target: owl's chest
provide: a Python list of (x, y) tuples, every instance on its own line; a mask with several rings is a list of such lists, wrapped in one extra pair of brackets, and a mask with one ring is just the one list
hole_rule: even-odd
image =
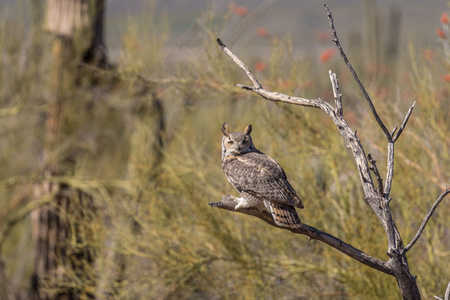
[(261, 167), (259, 163), (253, 159), (246, 155), (241, 155), (239, 156), (228, 156), (222, 159), (222, 168), (226, 175), (243, 176), (247, 175), (254, 174), (261, 171)]
[(222, 161), (222, 168), (229, 181), (238, 191), (240, 187), (249, 185), (262, 180), (267, 181), (274, 175), (272, 171), (278, 165), (276, 165), (262, 153), (248, 153), (244, 155), (234, 156), (227, 156)]

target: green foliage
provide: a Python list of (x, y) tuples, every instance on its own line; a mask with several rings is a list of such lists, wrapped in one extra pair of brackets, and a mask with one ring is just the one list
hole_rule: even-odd
[[(336, 236), (371, 255), (386, 260), (387, 240), (379, 221), (364, 200), (352, 157), (337, 130), (322, 112), (310, 108), (269, 103), (235, 87), (236, 83), (248, 83), (240, 70), (222, 54), (215, 41), (216, 36), (239, 16), (227, 14), (220, 23), (211, 10), (193, 31), (195, 50), (172, 49), (168, 43), (169, 32), (166, 22), (156, 23), (153, 15), (142, 20), (129, 20), (122, 38), (123, 52), (114, 71), (101, 72), (102, 86), (67, 85), (61, 139), (50, 158), (63, 164), (66, 156), (76, 157), (71, 173), (51, 180), (65, 183), (90, 195), (100, 212), (100, 216), (89, 216), (90, 230), (98, 256), (95, 265), (89, 269), (91, 281), (79, 281), (76, 274), (66, 274), (79, 289), (102, 298), (135, 299), (384, 299), (400, 299), (395, 279), (367, 267), (320, 243), (271, 227), (253, 218), (208, 207), (208, 202), (219, 201), (222, 194), (236, 194), (223, 175), (220, 165), (221, 124), (226, 120), (234, 132), (252, 123), (255, 146), (279, 160), (306, 207), (298, 213), (304, 222)], [(29, 289), (32, 261), (29, 214), (35, 206), (52, 200), (34, 198), (33, 185), (42, 181), (40, 156), (45, 128), (42, 119), (52, 92), (49, 85), (50, 40), (42, 35), (41, 42), (28, 49), (20, 38), (25, 29), (11, 21), (0, 24), (0, 96), (0, 163), (0, 250), (0, 262), (6, 263), (0, 280), (1, 290), (17, 293)], [(375, 76), (367, 76), (365, 84), (388, 128), (400, 125), (408, 107), (416, 100), (416, 107), (405, 131), (397, 144), (391, 207), (405, 244), (413, 237), (429, 207), (446, 186), (449, 178), (449, 115), (448, 86), (441, 82), (439, 72), (430, 62), (421, 60), (412, 45), (409, 52), (411, 63), (403, 63), (396, 73), (407, 79), (385, 91)], [(263, 43), (268, 55), (263, 57), (268, 67), (257, 74), (264, 86), (282, 93), (333, 101), (328, 75), (329, 63), (315, 62), (315, 53), (295, 56), (290, 37), (269, 36)], [(409, 263), (425, 299), (442, 294), (449, 279), (450, 235), (448, 227), (450, 206), (444, 204), (439, 207), (421, 238), (409, 253)], [(344, 95), (344, 114), (353, 130), (357, 130), (365, 149), (377, 159), (381, 174), (385, 174), (386, 143), (355, 85), (350, 83), (345, 65), (336, 58), (330, 61), (340, 80)], [(252, 56), (252, 48), (239, 49), (242, 58), (256, 63), (261, 58)], [(73, 225), (80, 225), (75, 212)], [(158, 113), (158, 103), (162, 104), (163, 114)], [(26, 58), (26, 68), (20, 58)]]

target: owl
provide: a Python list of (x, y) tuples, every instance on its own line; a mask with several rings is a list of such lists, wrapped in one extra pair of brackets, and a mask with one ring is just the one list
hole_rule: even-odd
[(304, 208), (302, 201), (288, 181), (285, 173), (281, 166), (272, 158), (256, 149), (251, 138), (252, 125), (248, 125), (243, 132), (229, 132), (227, 123), (225, 122), (222, 127), (223, 136), (222, 143), (222, 168), (228, 180), (232, 185), (240, 194), (241, 198), (236, 198), (238, 202), (234, 209), (255, 207), (261, 210), (267, 209), (271, 213), (276, 224), (284, 227), (297, 228), (301, 226), (301, 221), (294, 207)]

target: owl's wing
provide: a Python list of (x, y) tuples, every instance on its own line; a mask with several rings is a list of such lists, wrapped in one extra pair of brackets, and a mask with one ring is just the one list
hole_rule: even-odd
[(284, 172), (280, 165), (273, 159), (269, 156), (258, 152), (251, 152), (243, 155), (230, 157), (230, 159), (223, 162), (222, 166), (230, 182), (239, 192), (244, 191), (260, 199), (274, 201), (279, 203), (303, 208), (303, 204), (295, 191), (288, 181)]

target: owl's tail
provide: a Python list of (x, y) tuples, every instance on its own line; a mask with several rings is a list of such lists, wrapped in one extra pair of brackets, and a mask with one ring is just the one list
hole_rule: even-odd
[(289, 205), (282, 204), (270, 201), (264, 201), (264, 203), (267, 208), (272, 215), (274, 220), (277, 225), (285, 227), (295, 228), (299, 228), (301, 225), (301, 221), (294, 207)]

